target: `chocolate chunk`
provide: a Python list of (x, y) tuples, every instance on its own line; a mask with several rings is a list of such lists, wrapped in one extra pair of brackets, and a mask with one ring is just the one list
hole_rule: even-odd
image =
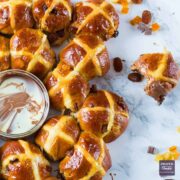
[(150, 11), (146, 10), (144, 10), (142, 14), (142, 22), (145, 24), (149, 24), (150, 23), (152, 19), (152, 15)]
[(42, 7), (43, 11), (46, 11), (48, 8), (46, 4), (43, 4)]
[(71, 114), (71, 110), (69, 109), (65, 109), (64, 113), (62, 114), (66, 115), (70, 115)]
[(113, 35), (114, 38), (118, 37), (119, 33), (119, 31), (115, 31), (115, 33)]
[(48, 33), (48, 39), (50, 43), (54, 43), (60, 36), (60, 38), (64, 36), (65, 34), (64, 29), (59, 31), (58, 31), (54, 33)]
[(71, 26), (70, 25), (69, 31), (74, 34), (76, 34), (76, 33), (78, 29), (78, 28)]
[(74, 110), (77, 111), (78, 111), (79, 107), (78, 108), (78, 103), (75, 103), (74, 106)]
[(106, 124), (102, 126), (101, 131), (103, 133), (107, 132), (108, 125)]
[(56, 15), (58, 15), (58, 9), (57, 11), (54, 7), (50, 13)]
[(143, 0), (132, 0), (133, 3), (137, 4), (141, 4)]
[(135, 73), (131, 73), (128, 75), (128, 79), (133, 82), (141, 82), (143, 79), (143, 77), (140, 73), (134, 72)]
[(157, 154), (158, 150), (154, 147), (153, 146), (149, 146), (147, 152), (147, 153), (152, 154)]
[(66, 153), (67, 156), (71, 157), (74, 153), (74, 149), (70, 149), (72, 150), (68, 150)]
[(93, 84), (90, 89), (90, 93), (96, 93), (97, 91), (97, 86), (94, 84)]
[(117, 57), (113, 59), (113, 63), (114, 69), (116, 72), (121, 72), (123, 68), (123, 64), (121, 59), (118, 57)]

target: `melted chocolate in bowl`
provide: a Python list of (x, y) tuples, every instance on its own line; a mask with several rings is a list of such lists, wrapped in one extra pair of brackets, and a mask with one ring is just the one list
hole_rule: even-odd
[(9, 70), (0, 73), (0, 136), (12, 138), (18, 138), (28, 136), (30, 135), (39, 129), (45, 120), (48, 114), (49, 108), (49, 101), (48, 94), (43, 84), (38, 78), (31, 74), (21, 70)]

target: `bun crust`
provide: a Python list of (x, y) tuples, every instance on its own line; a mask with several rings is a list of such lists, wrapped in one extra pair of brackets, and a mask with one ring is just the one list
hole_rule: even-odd
[(111, 158), (109, 153), (103, 140), (92, 134), (83, 132), (80, 136), (78, 143), (74, 146), (74, 151), (72, 155), (66, 156), (64, 160), (59, 164), (60, 171), (64, 176), (66, 180), (78, 180), (82, 178), (84, 179), (101, 180), (107, 171), (111, 166)]
[(33, 17), (32, 14), (32, 1), (30, 0), (4, 0), (0, 2), (0, 32), (4, 34), (12, 34), (16, 32), (18, 30), (24, 28), (29, 28), (33, 27), (34, 23)]
[(92, 34), (100, 37), (104, 40), (107, 40), (113, 36), (116, 32), (118, 28), (119, 24), (119, 18), (118, 14), (115, 9), (111, 4), (104, 0), (88, 0), (90, 1), (85, 1), (77, 3), (75, 6), (75, 20), (71, 26), (71, 31), (76, 33), (74, 34), (87, 33), (92, 33)]
[(26, 179), (27, 180), (33, 180), (38, 179), (43, 180), (47, 177), (49, 177), (51, 172), (51, 168), (49, 163), (44, 157), (39, 149), (35, 146), (25, 141), (19, 140), (17, 141), (10, 141), (5, 143), (0, 149), (0, 163), (2, 168), (1, 171), (2, 175), (5, 180), (10, 180), (15, 179), (22, 180)]
[(94, 93), (91, 93), (86, 99), (82, 107), (77, 114), (77, 118), (80, 124), (80, 126), (82, 130), (90, 132), (97, 135), (98, 136), (103, 138), (106, 143), (112, 142), (113, 141), (119, 137), (125, 130), (127, 128), (129, 116), (128, 113), (128, 108), (122, 97), (119, 96), (111, 92), (101, 90)]
[(52, 159), (56, 161), (62, 159), (66, 154), (68, 150), (70, 150), (77, 141), (79, 136), (80, 130), (78, 126), (77, 122), (73, 117), (69, 116), (58, 116), (50, 119), (47, 122), (41, 129), (36, 137), (35, 141), (43, 151), (45, 151), (48, 156)]
[(38, 30), (26, 28), (20, 30), (15, 33), (11, 39), (10, 43), (11, 57), (11, 65), (13, 69), (20, 69), (25, 70), (34, 74), (40, 78), (42, 78), (51, 70), (54, 65), (55, 61), (55, 54), (53, 50), (51, 48), (47, 39), (47, 36), (44, 34), (39, 30)]

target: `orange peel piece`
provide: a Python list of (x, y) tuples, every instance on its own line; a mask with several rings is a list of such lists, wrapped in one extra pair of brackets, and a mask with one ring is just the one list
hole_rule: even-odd
[(142, 18), (139, 16), (134, 17), (131, 21), (130, 19), (130, 24), (133, 26), (137, 25), (142, 22)]
[(151, 26), (153, 32), (158, 31), (160, 29), (160, 25), (157, 23), (153, 23)]

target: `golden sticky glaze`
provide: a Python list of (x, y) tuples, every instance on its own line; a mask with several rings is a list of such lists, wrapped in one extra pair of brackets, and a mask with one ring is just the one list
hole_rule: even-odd
[(56, 45), (60, 45), (66, 38), (67, 40), (68, 34), (67, 29), (71, 21), (72, 15), (72, 6), (70, 0), (34, 0), (33, 3), (33, 15), (36, 22), (38, 28), (45, 32), (47, 32), (48, 38), (51, 44)]
[(51, 48), (47, 39), (47, 36), (40, 31), (41, 30), (36, 30), (27, 28), (17, 31), (12, 37), (10, 43), (11, 63), (11, 67), (14, 69), (20, 69), (25, 70), (34, 74), (40, 78), (42, 78), (51, 70), (54, 65), (55, 61), (55, 54), (53, 50)]
[(106, 172), (111, 166), (111, 158), (103, 139), (99, 138), (96, 136), (92, 134), (85, 132), (83, 132), (80, 136), (78, 143), (74, 146), (74, 151), (72, 155), (67, 155), (60, 163), (59, 167), (60, 171), (64, 176), (66, 180), (77, 180), (102, 179)]
[(18, 30), (22, 28), (29, 28), (33, 27), (34, 23), (33, 17), (32, 14), (32, 0), (9, 0), (5, 1), (0, 1), (0, 32), (6, 34), (12, 34), (16, 32)]
[(10, 46), (9, 48), (10, 41), (9, 39), (2, 36), (0, 36), (0, 71), (6, 70), (10, 68)]
[(95, 36), (91, 35), (83, 34), (75, 38), (61, 51), (60, 56), (60, 62), (53, 72), (49, 73), (49, 74), (45, 80), (45, 84), (49, 92), (50, 99), (53, 106), (57, 109), (64, 109), (65, 107), (73, 111), (77, 111), (84, 101), (89, 92), (89, 88), (88, 81), (93, 78), (97, 76), (102, 76), (109, 70), (110, 64), (108, 53), (104, 43), (101, 39)]
[(107, 143), (111, 142), (120, 136), (125, 130), (128, 124), (129, 115), (128, 114), (128, 110), (127, 106), (122, 98), (115, 94), (107, 91), (102, 91), (102, 90), (90, 94), (86, 99), (82, 107), (77, 114), (77, 118), (80, 124), (82, 130), (91, 132), (104, 139), (105, 142)]
[(144, 54), (140, 56), (140, 58), (133, 64), (131, 68), (133, 71), (137, 71), (139, 72), (147, 78), (148, 82), (147, 86), (145, 88), (146, 93), (154, 98), (159, 102), (162, 103), (163, 99), (164, 101), (164, 96), (176, 86), (178, 82), (179, 76), (179, 68), (177, 64), (175, 62), (170, 52), (166, 52), (164, 53)]
[(49, 163), (44, 157), (40, 150), (35, 146), (34, 145), (27, 142), (25, 141), (19, 140), (17, 141), (9, 141), (4, 144), (0, 149), (0, 162), (1, 168), (2, 166), (1, 173), (2, 175), (5, 180), (9, 180), (13, 179), (22, 180), (26, 179), (27, 180), (43, 180), (47, 177), (49, 177), (51, 172), (51, 168)]
[(73, 117), (69, 116), (56, 116), (58, 117), (53, 117), (50, 119), (48, 121), (42, 128), (39, 132), (35, 140), (37, 145), (38, 144), (39, 145), (41, 149), (45, 151), (48, 156), (54, 160), (59, 160), (65, 157), (67, 151), (70, 150), (77, 141), (80, 131), (77, 122)]
[(92, 33), (93, 35), (100, 36), (103, 40), (107, 40), (113, 36), (116, 32), (118, 28), (119, 24), (119, 18), (118, 14), (115, 9), (111, 4), (106, 1), (102, 0), (88, 0), (90, 1), (85, 1), (77, 3), (75, 6), (75, 20), (71, 26), (72, 31), (76, 31), (76, 34), (83, 33)]

